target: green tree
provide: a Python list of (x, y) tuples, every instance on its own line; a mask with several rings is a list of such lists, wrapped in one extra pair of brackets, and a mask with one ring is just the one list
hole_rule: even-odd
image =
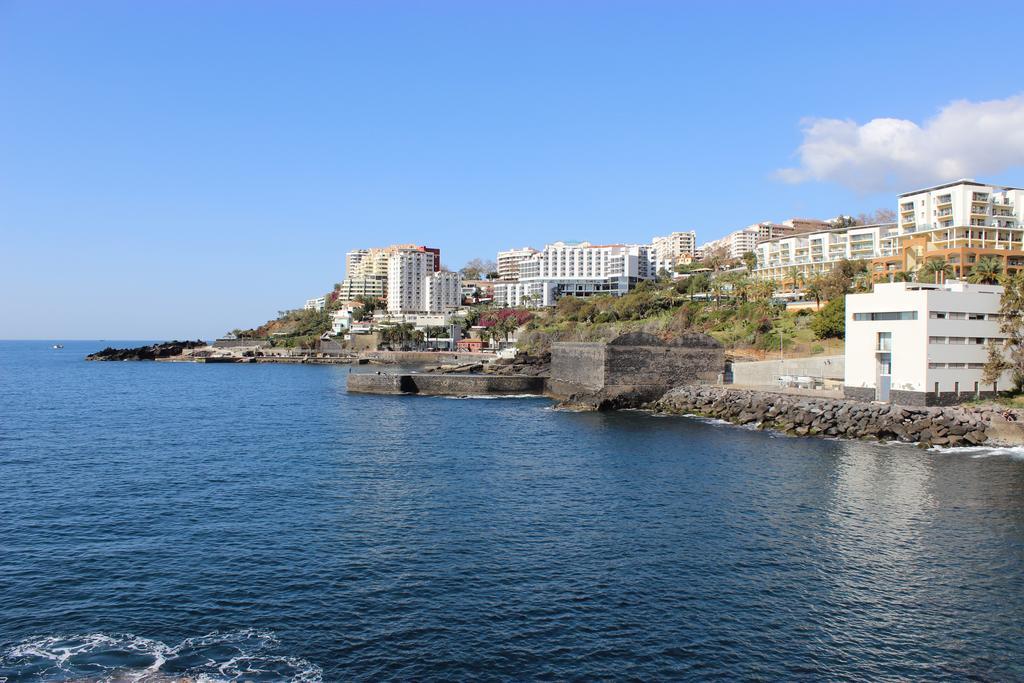
[(1011, 372), (1015, 387), (1019, 392), (1024, 386), (1024, 271), (1019, 271), (1011, 276), (1004, 276), (1001, 281), (1004, 288), (1000, 304), (1000, 331), (1007, 336), (1001, 344), (992, 344), (989, 349), (989, 360), (985, 367), (984, 378), (986, 382), (996, 382), (1007, 369)]
[(943, 258), (939, 257), (933, 257), (926, 260), (920, 269), (920, 277), (922, 282), (932, 282), (938, 284), (953, 275), (953, 266)]
[(820, 308), (822, 298), (825, 292), (827, 284), (824, 277), (815, 274), (806, 284), (804, 289), (805, 295), (813, 298), (816, 303), (816, 308)]
[(752, 273), (756, 269), (757, 263), (757, 257), (755, 252), (751, 251), (747, 251), (742, 255), (742, 260), (746, 268), (748, 273)]
[(834, 297), (826, 305), (815, 313), (810, 323), (810, 328), (818, 339), (839, 338), (845, 338), (845, 297)]
[(975, 264), (972, 268), (968, 277), (968, 281), (975, 284), (995, 284), (999, 282), (1003, 272), (1003, 268), (1001, 260), (995, 256), (982, 256)]

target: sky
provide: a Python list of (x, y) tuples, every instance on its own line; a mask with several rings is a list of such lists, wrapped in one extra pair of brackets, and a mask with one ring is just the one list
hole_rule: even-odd
[[(972, 9), (960, 2), (677, 2), (574, 0), (343, 2), (192, 0), (102, 1), (0, 0), (0, 339), (211, 339), (235, 327), (251, 327), (328, 290), (343, 277), (345, 251), (407, 241), (441, 248), (443, 264), (455, 270), (474, 257), (493, 259), (498, 249), (568, 240), (641, 243), (669, 231), (695, 229), (701, 243), (758, 221), (854, 214), (894, 206), (896, 193), (961, 177), (1024, 186), (1024, 57), (1018, 41), (996, 29), (1019, 19), (1018, 4), (994, 2)], [(964, 33), (973, 23), (983, 27), (975, 44)]]

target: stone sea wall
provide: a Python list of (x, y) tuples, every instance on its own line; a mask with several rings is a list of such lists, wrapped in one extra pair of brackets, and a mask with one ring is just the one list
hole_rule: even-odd
[(918, 443), (924, 446), (957, 446), (990, 444), (991, 416), (962, 408), (913, 407), (750, 391), (711, 386), (688, 385), (672, 389), (650, 407), (659, 412), (675, 414), (692, 414), (720, 419), (740, 425), (753, 425), (801, 436), (818, 436)]
[(451, 396), (474, 395), (522, 395), (531, 394), (538, 395), (543, 393), (545, 380), (541, 377), (525, 376), (430, 374), (393, 374), (383, 373), (355, 373), (347, 376), (347, 391), (357, 393), (390, 394), (410, 394)]

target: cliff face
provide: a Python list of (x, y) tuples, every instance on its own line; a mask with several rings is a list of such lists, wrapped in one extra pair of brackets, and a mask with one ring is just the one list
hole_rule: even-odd
[(155, 360), (159, 358), (166, 358), (180, 356), (184, 351), (207, 346), (206, 342), (199, 340), (194, 341), (175, 341), (127, 349), (119, 349), (108, 347), (98, 352), (87, 356), (85, 360), (96, 361)]

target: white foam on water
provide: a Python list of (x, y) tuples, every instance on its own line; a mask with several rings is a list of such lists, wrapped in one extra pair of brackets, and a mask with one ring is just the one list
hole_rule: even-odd
[(998, 456), (1002, 456), (1020, 460), (1024, 460), (1024, 446), (988, 446), (981, 445), (977, 446), (962, 446), (952, 447), (932, 446), (929, 451), (946, 454), (960, 454), (969, 455), (973, 458), (985, 458)]
[[(316, 665), (302, 658), (279, 653), (280, 642), (271, 632), (249, 629), (241, 631), (209, 634), (186, 639), (174, 646), (130, 634), (111, 634), (57, 635), (25, 640), (0, 653), (0, 672), (18, 675), (19, 671), (43, 677), (112, 683), (126, 681), (137, 683), (154, 683), (186, 679), (211, 683), (228, 681), (271, 680), (285, 679), (305, 683), (320, 683), (323, 671)], [(96, 660), (105, 655), (116, 660), (117, 653), (127, 653), (132, 659), (149, 658), (150, 663), (103, 666)], [(184, 668), (175, 666), (175, 660), (180, 657), (205, 663)], [(221, 653), (218, 660), (212, 653)]]

